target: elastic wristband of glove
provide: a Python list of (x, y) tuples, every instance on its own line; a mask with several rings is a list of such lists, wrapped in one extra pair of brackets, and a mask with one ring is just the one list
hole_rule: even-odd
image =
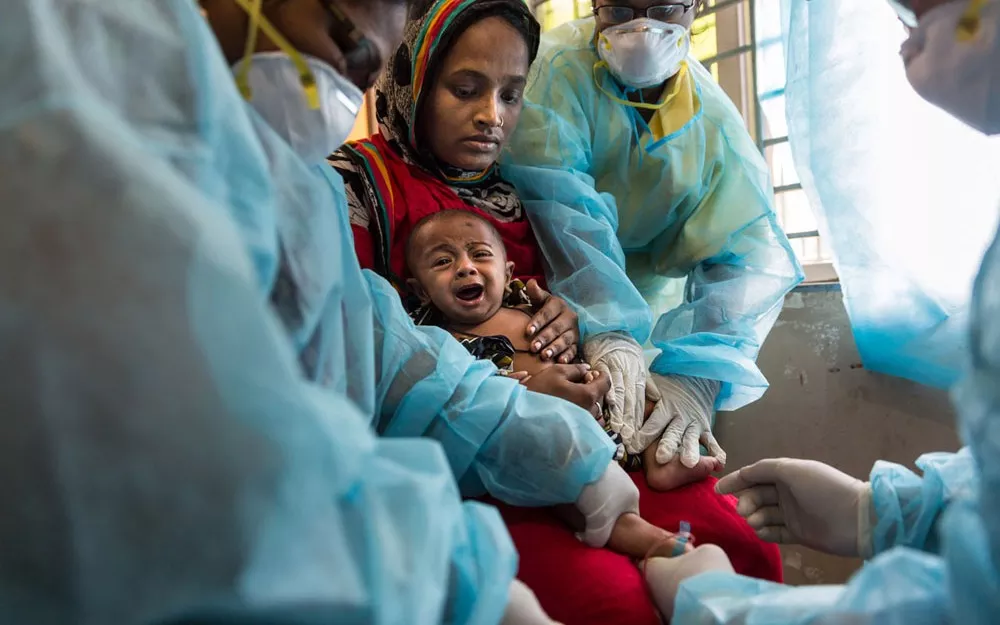
[(857, 508), (858, 512), (857, 527), (857, 547), (858, 557), (867, 560), (874, 556), (873, 528), (876, 522), (872, 488), (870, 482), (865, 482), (863, 489), (860, 494)]
[(619, 517), (627, 513), (639, 514), (639, 491), (628, 475), (616, 462), (611, 462), (602, 477), (595, 482), (585, 486), (576, 503), (577, 508), (585, 517), (585, 530), (577, 534), (577, 538), (589, 546), (597, 548), (605, 546)]

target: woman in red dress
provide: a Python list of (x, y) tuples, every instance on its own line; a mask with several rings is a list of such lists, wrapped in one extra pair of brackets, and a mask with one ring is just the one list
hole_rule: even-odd
[[(405, 247), (413, 226), (426, 215), (445, 209), (470, 210), (488, 219), (500, 233), (518, 278), (544, 283), (543, 258), (515, 188), (504, 179), (495, 163), (505, 142), (516, 126), (528, 69), (537, 52), (540, 28), (521, 0), (435, 0), (415, 9), (403, 43), (376, 86), (376, 110), (380, 132), (369, 139), (347, 145), (330, 159), (345, 182), (357, 255), (361, 264), (394, 282), (403, 293), (406, 277)], [(655, 624), (660, 622), (635, 563), (623, 555), (583, 545), (549, 509), (516, 508), (497, 502), (521, 556), (518, 577), (534, 590), (552, 618), (570, 624)], [(734, 499), (717, 495), (711, 478), (668, 492), (651, 492), (640, 473), (634, 473), (643, 517), (662, 528), (676, 531), (681, 521), (688, 521), (699, 543), (714, 543), (725, 549), (738, 573), (780, 582), (782, 564), (776, 547), (762, 543), (736, 512)], [(554, 357), (571, 359), (576, 345), (565, 345), (569, 332), (550, 347)]]

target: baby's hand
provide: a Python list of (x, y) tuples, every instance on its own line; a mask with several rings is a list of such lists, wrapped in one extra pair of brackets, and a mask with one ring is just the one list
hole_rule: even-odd
[[(589, 385), (600, 386), (601, 373), (600, 371), (588, 371), (586, 375), (583, 378), (583, 383)], [(604, 401), (607, 396), (606, 390), (604, 393), (599, 393), (597, 403), (603, 412), (604, 409)], [(601, 414), (597, 414), (597, 419), (603, 425), (605, 424), (601, 418)]]
[[(592, 384), (598, 384), (601, 376), (601, 372), (592, 370), (586, 374), (584, 379), (584, 383), (589, 385)], [(606, 392), (599, 397), (599, 403), (603, 406), (606, 396)]]
[(509, 373), (505, 376), (520, 382), (522, 384), (526, 384), (531, 377), (527, 371), (518, 371)]

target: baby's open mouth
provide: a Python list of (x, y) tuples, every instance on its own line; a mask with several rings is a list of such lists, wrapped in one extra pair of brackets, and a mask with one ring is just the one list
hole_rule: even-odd
[(484, 293), (484, 289), (483, 285), (473, 284), (458, 289), (455, 293), (457, 299), (467, 302), (472, 302), (480, 298)]

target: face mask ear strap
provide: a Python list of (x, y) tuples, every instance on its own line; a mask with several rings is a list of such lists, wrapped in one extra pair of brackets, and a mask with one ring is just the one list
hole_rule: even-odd
[(257, 38), (262, 4), (263, 0), (253, 0), (253, 4), (248, 11), (249, 18), (248, 27), (248, 33), (245, 45), (243, 58), (240, 63), (240, 68), (237, 74), (236, 79), (237, 85), (242, 96), (249, 101), (252, 97), (252, 89), (249, 83), (249, 74), (251, 57), (256, 47)]
[(276, 46), (290, 58), (298, 71), (301, 85), (305, 93), (307, 105), (315, 111), (320, 106), (318, 90), (314, 75), (303, 57), (277, 29), (261, 13), (261, 7), (263, 0), (233, 0), (247, 12), (250, 18), (248, 35), (243, 57), (236, 81), (242, 94), (248, 101), (252, 95), (248, 79), (251, 59), (253, 53), (256, 48), (258, 29), (274, 42)]
[(975, 39), (979, 29), (981, 13), (987, 3), (987, 0), (969, 0), (968, 4), (959, 19), (957, 28), (956, 37), (957, 41), (967, 43)]
[(657, 110), (663, 107), (666, 102), (654, 103), (635, 102), (621, 98), (605, 89), (598, 75), (598, 70), (602, 68), (610, 69), (606, 61), (602, 60), (594, 64), (592, 72), (594, 82), (599, 91), (612, 100), (623, 105), (634, 108), (650, 110)]

